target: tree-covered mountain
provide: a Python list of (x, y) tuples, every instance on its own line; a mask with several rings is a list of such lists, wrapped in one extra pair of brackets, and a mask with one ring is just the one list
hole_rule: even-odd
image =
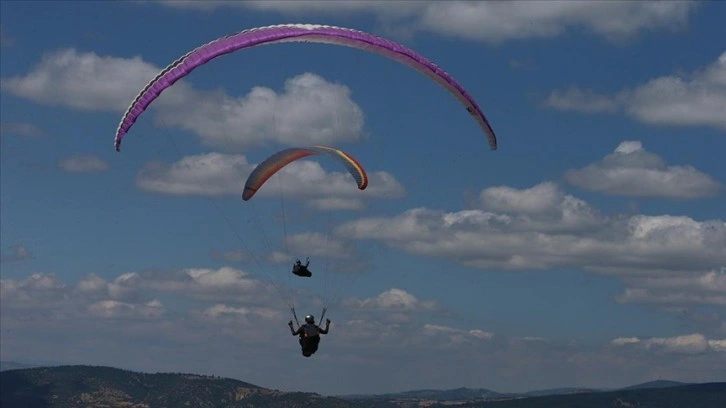
[(678, 386), (687, 385), (687, 383), (665, 380), (654, 380), (656, 381), (651, 381), (643, 383), (630, 386), (623, 388), (624, 390), (631, 389), (641, 389), (664, 388)]
[(469, 399), (485, 399), (501, 397), (507, 395), (483, 388), (469, 388), (464, 387), (455, 389), (441, 390), (429, 389), (415, 390), (393, 393), (369, 395), (362, 394), (360, 395), (354, 395), (340, 396), (343, 398), (353, 400), (380, 399), (380, 400), (389, 399), (414, 399), (438, 401), (466, 400)]
[(582, 388), (563, 388), (516, 393), (500, 393), (485, 389), (417, 390), (389, 394), (344, 396), (343, 398), (358, 402), (363, 406), (375, 408), (453, 408), (556, 408), (560, 407), (583, 408), (617, 408), (621, 407), (654, 408), (726, 408), (726, 382), (699, 384), (689, 384), (670, 381), (658, 380), (613, 390)]
[(448, 390), (422, 390), (391, 394), (326, 397), (315, 393), (289, 392), (268, 389), (234, 379), (182, 373), (142, 373), (107, 367), (89, 366), (59, 366), (16, 369), (0, 372), (0, 407), (7, 408), (97, 407), (102, 408), (123, 407), (134, 408), (199, 407), (221, 408), (256, 407), (287, 408), (297, 407), (374, 408), (475, 408), (553, 408), (557, 407), (592, 408), (636, 407), (643, 408), (726, 408), (726, 383), (686, 384), (669, 381), (653, 381), (616, 390), (602, 390), (578, 388), (565, 388), (514, 394), (500, 393), (486, 389), (459, 388)]
[(0, 371), (4, 371), (16, 369), (29, 368), (36, 367), (39, 365), (25, 363), (21, 363), (12, 361), (0, 361)]
[[(695, 384), (654, 388), (623, 389), (612, 391), (593, 392), (507, 399), (508, 400), (472, 402), (460, 405), (456, 408), (552, 408), (557, 407), (582, 408), (724, 408), (726, 404), (726, 382)], [(430, 408), (443, 408), (444, 405), (429, 405)]]
[(196, 407), (201, 408), (274, 407), (283, 408), (308, 406), (338, 408), (355, 407), (354, 403), (340, 399), (311, 393), (284, 392), (265, 388), (233, 379), (180, 373), (159, 373), (155, 374), (141, 373), (107, 367), (85, 366), (59, 366), (11, 370), (0, 372), (0, 404), (3, 408), (106, 407), (152, 408), (157, 407)]

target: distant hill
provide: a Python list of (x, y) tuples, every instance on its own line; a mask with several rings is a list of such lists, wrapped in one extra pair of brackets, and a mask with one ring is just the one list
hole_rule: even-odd
[(218, 377), (179, 373), (167, 373), (147, 374), (107, 367), (83, 366), (59, 366), (10, 370), (0, 372), (0, 404), (3, 408), (108, 407), (150, 408), (155, 407), (183, 407), (212, 408), (263, 407), (283, 408), (305, 406), (328, 408), (345, 408), (357, 406), (352, 402), (311, 393), (285, 392), (267, 389), (237, 380)]
[(233, 379), (182, 373), (142, 373), (107, 367), (87, 366), (58, 366), (14, 369), (0, 372), (0, 406), (4, 408), (104, 407), (151, 408), (193, 407), (198, 408), (237, 408), (260, 407), (281, 408), (304, 407), (337, 408), (537, 408), (726, 408), (726, 383), (684, 384), (671, 381), (654, 381), (615, 390), (601, 390), (582, 388), (563, 388), (514, 394), (500, 393), (486, 389), (459, 388), (447, 390), (417, 390), (391, 394), (338, 397), (325, 397), (315, 393), (287, 392), (268, 389)]
[(726, 408), (726, 383), (687, 384), (670, 381), (654, 381), (615, 390), (604, 390), (584, 388), (561, 388), (520, 393), (500, 393), (488, 390), (469, 389), (441, 390), (418, 390), (399, 393), (364, 396), (362, 395), (341, 397), (360, 403), (363, 407), (376, 408), (548, 408), (629, 408)]
[[(587, 393), (520, 398), (496, 401), (488, 401), (474, 402), (456, 406), (460, 408), (552, 408), (558, 407), (579, 408), (674, 408), (724, 408), (726, 404), (726, 382), (715, 383), (693, 384), (660, 388), (645, 388)], [(429, 408), (444, 408), (444, 405), (430, 405)]]
[(414, 390), (396, 393), (381, 394), (373, 395), (352, 395), (340, 397), (353, 400), (368, 399), (393, 400), (418, 400), (447, 401), (481, 399), (496, 398), (506, 395), (486, 389), (480, 388), (457, 388), (446, 390), (432, 390), (428, 389), (420, 390)]
[(17, 369), (28, 368), (37, 367), (37, 365), (31, 364), (22, 363), (11, 361), (0, 361), (0, 371), (3, 371)]
[(514, 394), (520, 396), (528, 396), (532, 397), (537, 396), (558, 395), (569, 394), (582, 393), (597, 392), (606, 391), (602, 389), (597, 389), (578, 387), (566, 387), (564, 388), (559, 388), (539, 390), (530, 391), (520, 394)]
[(676, 386), (689, 385), (688, 383), (664, 380), (656, 380), (622, 388), (623, 390), (634, 389), (643, 389), (664, 388)]

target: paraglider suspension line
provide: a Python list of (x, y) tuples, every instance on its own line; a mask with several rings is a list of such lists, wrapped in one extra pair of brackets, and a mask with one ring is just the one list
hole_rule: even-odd
[(297, 326), (299, 329), (300, 325), (296, 313), (294, 306), (293, 305), (290, 309), (292, 313)]
[[(262, 266), (259, 260), (247, 246), (239, 233), (234, 227), (229, 217), (225, 214), (214, 200), (210, 196), (204, 197), (207, 199), (220, 215), (226, 223), (229, 228), (239, 241), (251, 255), (256, 264), (261, 268)], [(288, 297), (284, 296), (277, 284), (268, 276), (273, 287), (278, 294), (291, 308), (294, 307), (291, 300)], [(165, 132), (171, 142), (179, 157), (183, 157), (182, 153), (174, 139), (168, 131)], [(197, 182), (201, 185), (203, 184), (193, 171)], [(261, 225), (258, 215), (257, 220), (260, 225)]]
[(327, 311), (327, 307), (324, 307), (322, 311), (321, 316), (319, 322), (322, 324), (323, 321), (326, 313)]

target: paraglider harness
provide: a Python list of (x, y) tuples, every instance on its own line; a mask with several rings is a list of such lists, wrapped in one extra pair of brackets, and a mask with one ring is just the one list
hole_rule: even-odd
[[(298, 329), (301, 327), (294, 307), (291, 307), (290, 309), (293, 315), (296, 324)], [(325, 315), (327, 311), (327, 307), (323, 307), (319, 321), (322, 322), (324, 319)], [(307, 337), (307, 333), (305, 333), (304, 336)]]
[(306, 264), (302, 265), (299, 259), (296, 262), (293, 267), (292, 272), (294, 274), (301, 277), (311, 277), (312, 275), (308, 268), (309, 264), (309, 258), (306, 259)]
[[(308, 333), (308, 330), (303, 330), (300, 334), (299, 342), (304, 356), (309, 357), (317, 351), (318, 346), (320, 339), (319, 334), (312, 336)], [(297, 325), (297, 329), (299, 330), (301, 326), (299, 323), (294, 307), (291, 307), (291, 311)], [(321, 316), (319, 321), (323, 321), (327, 308), (326, 306), (322, 310)]]

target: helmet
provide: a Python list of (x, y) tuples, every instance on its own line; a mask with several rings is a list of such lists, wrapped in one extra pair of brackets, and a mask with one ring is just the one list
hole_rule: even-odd
[(315, 323), (314, 322), (314, 316), (312, 315), (309, 315), (305, 316), (305, 322), (311, 324)]

